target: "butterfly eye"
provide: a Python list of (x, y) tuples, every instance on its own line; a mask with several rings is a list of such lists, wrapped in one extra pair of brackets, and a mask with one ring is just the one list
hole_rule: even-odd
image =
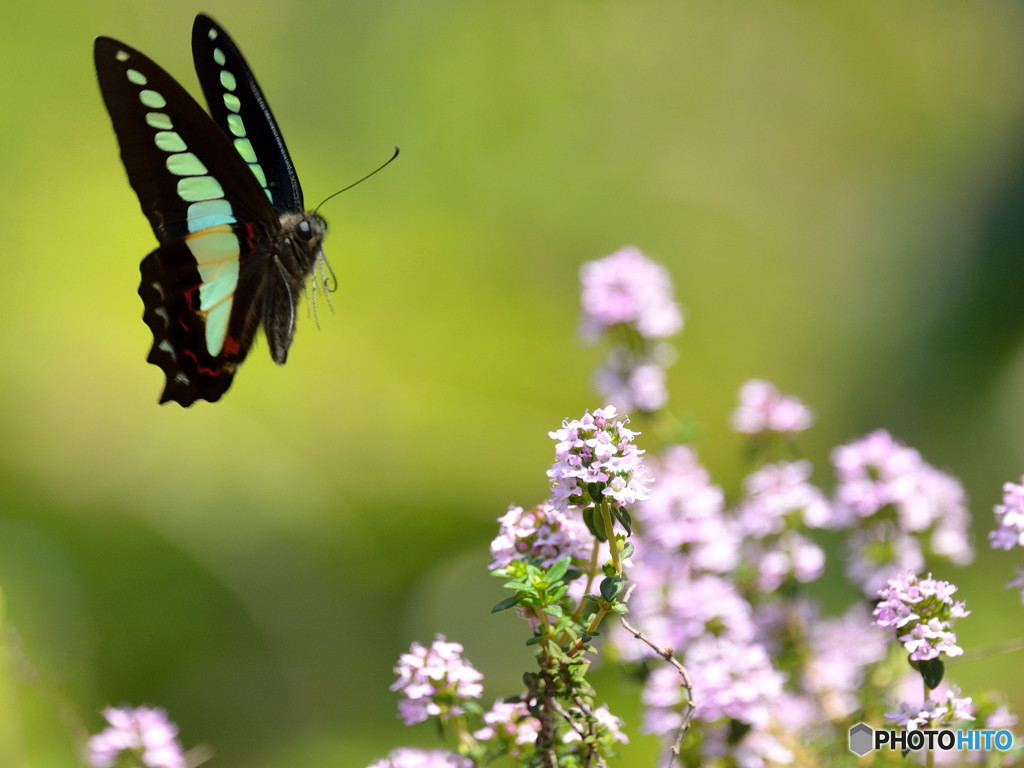
[(313, 233), (310, 223), (306, 220), (301, 220), (296, 227), (296, 235), (302, 240), (310, 240)]

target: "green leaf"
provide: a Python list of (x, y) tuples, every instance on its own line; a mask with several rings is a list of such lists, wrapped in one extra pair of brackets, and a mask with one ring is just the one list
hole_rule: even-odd
[(600, 591), (605, 600), (612, 603), (621, 593), (623, 589), (624, 583), (620, 576), (604, 578), (600, 585)]
[(631, 517), (628, 511), (625, 507), (618, 506), (614, 506), (611, 511), (615, 517), (623, 526), (628, 536), (632, 535), (632, 526)]
[(513, 595), (501, 601), (491, 608), (491, 613), (495, 613), (503, 611), (518, 605), (520, 601), (520, 595)]
[(602, 542), (607, 541), (608, 535), (605, 526), (604, 514), (601, 508), (594, 508), (592, 518), (593, 523), (592, 532), (598, 540)]
[(571, 563), (571, 558), (566, 556), (554, 563), (547, 572), (547, 577), (550, 582), (560, 582), (566, 574)]
[(941, 659), (937, 657), (929, 660), (921, 660), (916, 663), (925, 684), (928, 688), (933, 690), (937, 688), (942, 681), (944, 674), (944, 665)]

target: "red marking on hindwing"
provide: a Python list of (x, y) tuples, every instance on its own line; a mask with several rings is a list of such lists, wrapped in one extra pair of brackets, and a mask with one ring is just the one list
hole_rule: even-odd
[(256, 250), (257, 236), (256, 229), (252, 223), (248, 222), (243, 222), (236, 230), (236, 235), (239, 239), (239, 260), (240, 266), (245, 263), (249, 255)]
[(195, 352), (188, 348), (184, 348), (183, 351), (185, 355), (191, 358), (194, 362), (198, 373), (214, 377), (219, 376), (222, 372), (224, 368), (208, 368), (199, 364), (198, 357)]

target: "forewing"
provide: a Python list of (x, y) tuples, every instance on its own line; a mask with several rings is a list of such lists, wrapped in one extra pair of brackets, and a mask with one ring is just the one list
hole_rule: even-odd
[(229, 35), (207, 15), (199, 14), (194, 21), (192, 43), (195, 68), (213, 119), (231, 141), (237, 152), (260, 182), (278, 214), (303, 210), (303, 197), (300, 185), (283, 138), (267, 102), (246, 61)]
[(259, 183), (226, 136), (194, 100), (170, 75), (142, 53), (116, 40), (100, 36), (95, 43), (94, 58), (101, 91), (119, 142), (122, 159), (133, 187), (160, 243), (167, 243), (212, 226), (255, 220), (268, 229), (278, 225), (278, 218)]

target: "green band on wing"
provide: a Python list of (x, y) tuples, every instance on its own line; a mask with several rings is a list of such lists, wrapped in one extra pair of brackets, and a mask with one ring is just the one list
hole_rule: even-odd
[(264, 172), (261, 166), (256, 163), (250, 163), (249, 167), (263, 188), (269, 193), (267, 180)]
[(220, 81), (222, 86), (229, 91), (234, 91), (236, 88), (236, 80), (234, 75), (229, 70), (221, 70), (220, 75)]
[(178, 181), (177, 192), (180, 198), (187, 202), (194, 202), (224, 198), (224, 190), (218, 181), (210, 176), (191, 176), (182, 178)]
[(166, 113), (158, 112), (147, 112), (145, 118), (148, 125), (153, 128), (160, 130), (169, 130), (173, 127), (170, 118)]
[(208, 172), (206, 167), (194, 153), (188, 152), (181, 152), (167, 156), (166, 165), (171, 173), (177, 176), (201, 176), (205, 177)]
[(235, 113), (240, 112), (241, 105), (238, 97), (230, 93), (225, 93), (223, 96), (224, 103), (228, 110)]
[(236, 223), (230, 203), (223, 199), (198, 201), (190, 204), (187, 211), (187, 220), (189, 232), (195, 232), (220, 225)]
[(148, 81), (144, 74), (135, 69), (128, 69), (126, 72), (127, 79), (134, 84), (141, 86), (146, 85)]
[(234, 294), (237, 287), (239, 270), (239, 241), (231, 227), (225, 224), (209, 228), (188, 236), (185, 242), (196, 260), (201, 280), (199, 291), (200, 297), (200, 310), (206, 313), (205, 339), (210, 356), (217, 356), (223, 348), (227, 334)]
[(243, 137), (247, 134), (240, 114), (227, 114), (227, 122), (229, 129), (234, 136), (239, 137)]
[(213, 56), (214, 60), (218, 65), (223, 66), (226, 62), (226, 57), (222, 49), (216, 47), (213, 52)]
[(236, 150), (245, 161), (250, 164), (258, 162), (256, 155), (251, 143), (247, 138), (242, 137), (234, 139), (234, 145)]
[[(177, 152), (182, 152), (186, 150), (187, 146), (183, 139), (177, 132), (169, 130), (165, 130), (156, 132), (154, 139), (157, 147), (163, 151), (170, 153)], [(159, 113), (149, 113), (153, 115)]]
[(165, 107), (167, 103), (163, 96), (156, 91), (149, 89), (144, 89), (139, 92), (140, 100), (143, 105), (152, 109), (161, 109)]

